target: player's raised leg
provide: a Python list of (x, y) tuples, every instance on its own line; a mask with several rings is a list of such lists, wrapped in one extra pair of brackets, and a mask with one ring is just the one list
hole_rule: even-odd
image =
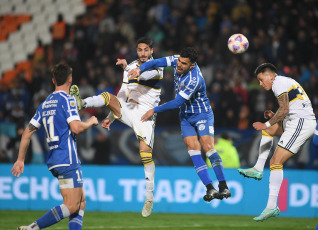
[(238, 172), (245, 177), (257, 179), (255, 180), (261, 180), (263, 176), (264, 165), (265, 165), (267, 159), (273, 144), (273, 136), (281, 136), (281, 135), (283, 131), (281, 125), (282, 124), (276, 124), (263, 131), (262, 129), (262, 137), (260, 142), (259, 151), (259, 155), (256, 163), (252, 168), (244, 169), (240, 168), (239, 167)]
[(145, 202), (142, 211), (142, 215), (143, 217), (147, 217), (151, 215), (153, 208), (154, 197), (153, 194), (154, 186), (155, 166), (152, 156), (152, 149), (141, 139), (139, 139), (140, 147), (140, 154), (142, 162), (144, 166), (145, 177), (146, 193)]
[(119, 102), (116, 96), (107, 92), (104, 92), (96, 96), (89, 97), (84, 99), (81, 99), (80, 93), (78, 88), (76, 85), (72, 85), (70, 90), (70, 94), (74, 96), (76, 98), (79, 110), (83, 108), (96, 108), (106, 106), (112, 111), (116, 118), (122, 117), (121, 116), (121, 107)]

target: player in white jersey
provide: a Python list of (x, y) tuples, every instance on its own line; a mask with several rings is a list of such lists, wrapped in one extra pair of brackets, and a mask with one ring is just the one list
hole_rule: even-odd
[(24, 171), (24, 161), (27, 149), (32, 135), (43, 125), (46, 132), (46, 137), (50, 150), (46, 162), (49, 169), (54, 176), (58, 178), (61, 194), (63, 198), (63, 204), (53, 208), (40, 218), (28, 226), (21, 226), (17, 230), (36, 230), (48, 227), (58, 222), (64, 218), (69, 217), (69, 230), (78, 230), (82, 229), (82, 223), (85, 205), (85, 196), (83, 188), (83, 178), (77, 153), (75, 134), (81, 133), (94, 125), (98, 124), (97, 118), (93, 116), (85, 122), (81, 122), (77, 109), (75, 98), (69, 94), (70, 87), (72, 83), (72, 68), (65, 64), (58, 64), (52, 70), (53, 77), (52, 80), (55, 87), (55, 91), (47, 97), (47, 98), (38, 108), (36, 113), (23, 133), (20, 145), (18, 158), (11, 170), (12, 174), (18, 177)]
[(78, 89), (76, 86), (72, 86), (74, 91), (73, 95), (78, 98), (78, 102), (85, 108), (92, 107), (101, 107), (105, 105), (109, 107), (112, 112), (103, 120), (102, 125), (103, 127), (108, 129), (113, 121), (117, 119), (133, 129), (138, 140), (141, 159), (144, 166), (146, 190), (146, 197), (144, 206), (142, 212), (142, 216), (147, 217), (152, 213), (153, 205), (154, 176), (155, 172), (155, 165), (152, 157), (152, 153), (154, 138), (155, 118), (146, 122), (141, 122), (141, 116), (147, 111), (158, 105), (160, 101), (161, 85), (163, 74), (163, 68), (154, 68), (148, 71), (146, 71), (140, 76), (140, 80), (128, 80), (127, 74), (129, 70), (135, 68), (152, 59), (153, 50), (151, 38), (143, 37), (137, 40), (137, 54), (139, 59), (134, 61), (127, 66), (126, 60), (122, 59), (118, 59), (116, 64), (121, 65), (124, 69), (123, 83), (117, 97), (107, 92), (104, 92), (97, 96), (89, 97), (83, 100), (80, 99)]
[(263, 168), (273, 143), (273, 136), (281, 136), (276, 149), (270, 161), (269, 196), (267, 206), (260, 216), (254, 218), (255, 221), (262, 221), (272, 217), (278, 216), (280, 212), (277, 206), (277, 200), (281, 184), (283, 180), (283, 164), (292, 156), (297, 153), (301, 146), (309, 139), (313, 136), (316, 124), (316, 120), (310, 100), (305, 92), (298, 82), (291, 78), (277, 75), (277, 70), (275, 66), (269, 63), (264, 63), (256, 68), (255, 73), (262, 87), (266, 90), (272, 90), (278, 101), (279, 107), (276, 113), (268, 110), (264, 112), (264, 118), (269, 119), (266, 123), (256, 122), (252, 125), (257, 130), (262, 130), (262, 139), (260, 144), (258, 160), (253, 168), (247, 169), (238, 169), (239, 173), (247, 177), (260, 180), (263, 176)]

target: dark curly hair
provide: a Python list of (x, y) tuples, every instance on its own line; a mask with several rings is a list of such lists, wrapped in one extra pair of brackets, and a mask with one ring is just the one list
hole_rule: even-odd
[(187, 48), (183, 48), (180, 53), (180, 56), (183, 58), (189, 58), (192, 63), (196, 62), (197, 58), (198, 58), (198, 54), (196, 50), (192, 47), (185, 47)]
[(142, 43), (147, 44), (151, 49), (153, 46), (153, 40), (149, 37), (142, 37), (138, 39), (136, 43), (136, 48), (138, 45), (138, 44)]
[(259, 65), (254, 72), (254, 73), (256, 76), (260, 73), (263, 73), (269, 70), (272, 72), (277, 73), (277, 69), (273, 64), (269, 63), (264, 63), (260, 65)]
[(68, 78), (72, 73), (72, 68), (68, 65), (64, 63), (61, 63), (56, 65), (51, 68), (51, 72), (55, 81), (58, 87), (62, 85), (66, 82)]

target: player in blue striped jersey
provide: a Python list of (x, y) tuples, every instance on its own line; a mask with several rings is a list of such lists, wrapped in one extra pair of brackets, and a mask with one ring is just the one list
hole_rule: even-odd
[(18, 158), (11, 170), (12, 174), (18, 177), (24, 171), (24, 158), (32, 135), (43, 125), (46, 132), (46, 139), (50, 150), (46, 160), (46, 164), (51, 172), (59, 181), (60, 192), (63, 197), (63, 204), (53, 208), (40, 218), (28, 226), (22, 226), (17, 229), (24, 230), (36, 230), (48, 227), (58, 222), (64, 218), (69, 217), (69, 229), (77, 230), (82, 229), (82, 221), (84, 213), (85, 203), (85, 196), (83, 188), (83, 179), (77, 152), (77, 147), (75, 135), (84, 131), (92, 126), (98, 124), (97, 118), (93, 116), (85, 122), (81, 121), (79, 116), (75, 98), (69, 94), (70, 87), (72, 83), (72, 68), (65, 64), (59, 64), (53, 67), (52, 72), (53, 77), (52, 80), (55, 86), (55, 91), (49, 95), (43, 103), (38, 108), (34, 116), (25, 130), (22, 136), (20, 145)]
[[(137, 81), (142, 72), (151, 68), (158, 67), (174, 66), (174, 83), (176, 91), (176, 98), (164, 104), (149, 110), (142, 116), (142, 121), (146, 121), (156, 113), (166, 111), (172, 109), (180, 108), (181, 129), (184, 142), (188, 148), (188, 152), (191, 157), (197, 173), (203, 183), (207, 188), (207, 194), (203, 197), (205, 201), (210, 201), (215, 198), (219, 199), (228, 198), (231, 194), (227, 186), (224, 173), (222, 161), (214, 147), (214, 117), (209, 100), (206, 95), (206, 87), (205, 82), (199, 67), (196, 62), (198, 55), (196, 51), (191, 46), (183, 49), (179, 55), (162, 58), (149, 61), (130, 71), (128, 75), (130, 79), (137, 78)], [(208, 173), (207, 166), (201, 155), (201, 146), (211, 162), (216, 175), (219, 181), (219, 193), (213, 186), (212, 181)]]

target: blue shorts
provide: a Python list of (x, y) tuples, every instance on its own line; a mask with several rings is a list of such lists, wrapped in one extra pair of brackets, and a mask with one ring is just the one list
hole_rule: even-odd
[(70, 188), (74, 188), (83, 187), (83, 178), (81, 168), (71, 169), (73, 170), (66, 170), (70, 167), (57, 167), (50, 170), (54, 177), (55, 176), (58, 180), (60, 189)]
[(209, 135), (214, 137), (214, 116), (212, 110), (210, 110), (212, 111), (195, 114), (181, 114), (180, 112), (181, 127), (182, 137), (184, 138), (190, 136), (199, 136), (199, 138), (205, 135)]

